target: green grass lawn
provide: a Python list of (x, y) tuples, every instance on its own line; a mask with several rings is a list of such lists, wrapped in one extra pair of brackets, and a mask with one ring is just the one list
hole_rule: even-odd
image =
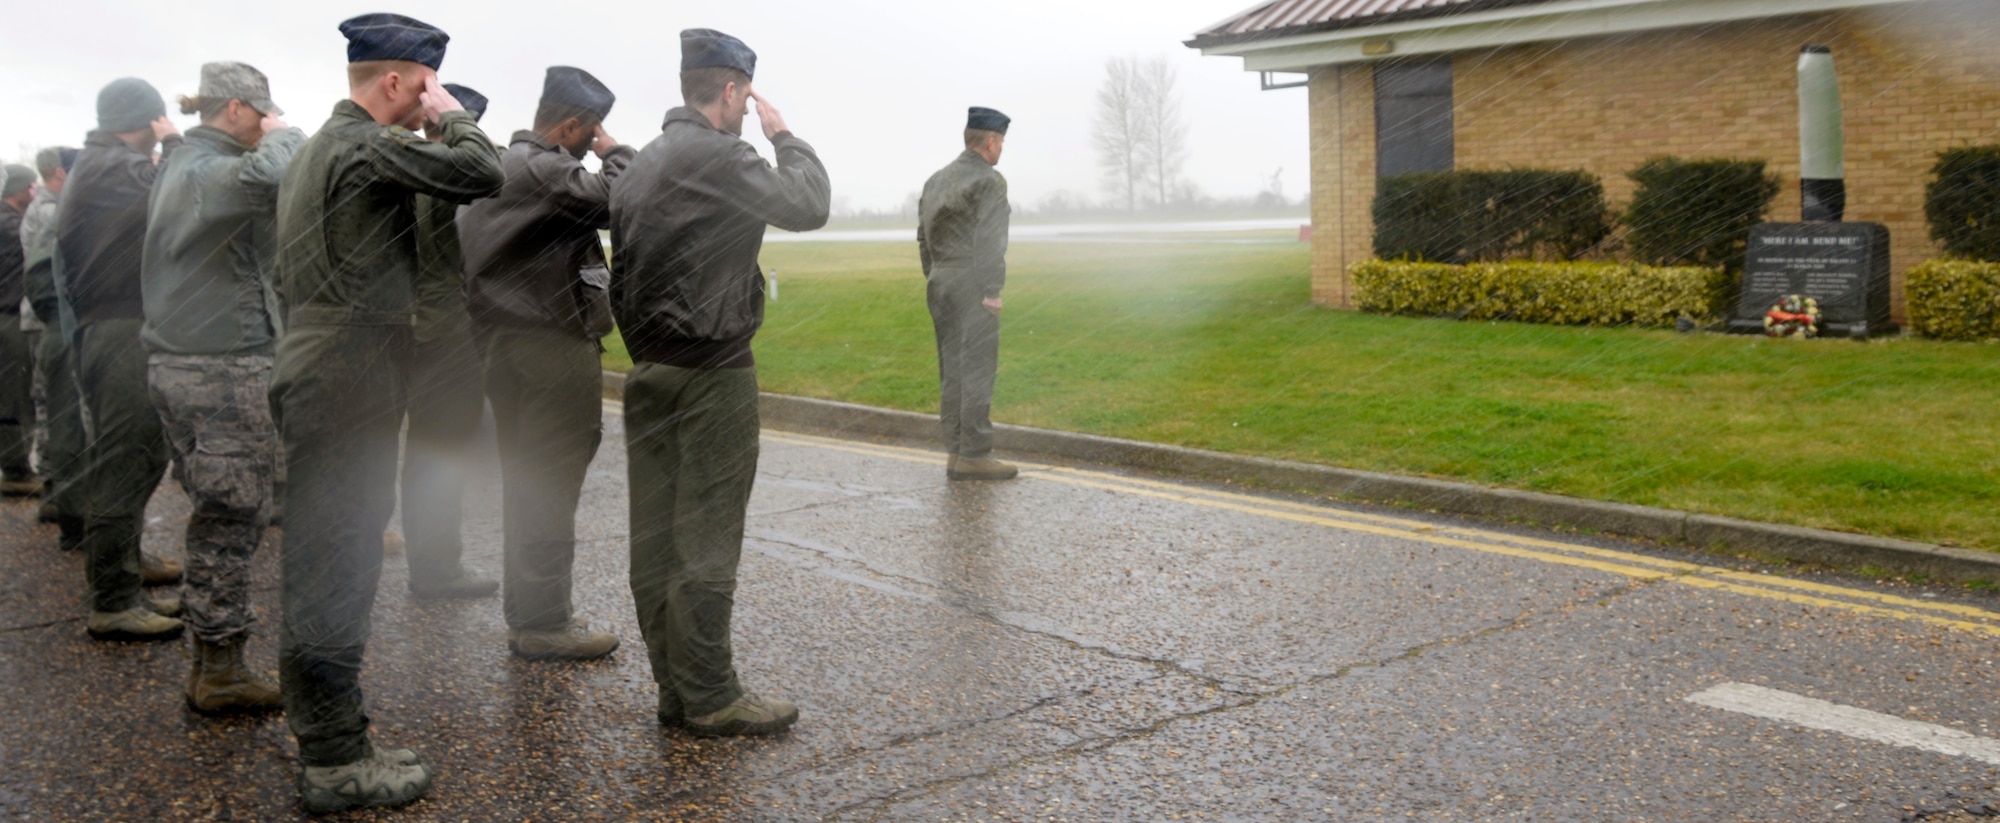
[[(2000, 347), (1903, 339), (1867, 344), (1379, 317), (1310, 306), (1305, 245), (1021, 244), (1012, 248), (994, 418), (1004, 422), (1364, 469), (1415, 474), (1747, 518), (2000, 550)], [(768, 391), (926, 412), (936, 409), (935, 350), (913, 243), (849, 244), (767, 244), (762, 263), (780, 272), (780, 293), (755, 344), (761, 379)], [(614, 339), (608, 367), (628, 365)]]

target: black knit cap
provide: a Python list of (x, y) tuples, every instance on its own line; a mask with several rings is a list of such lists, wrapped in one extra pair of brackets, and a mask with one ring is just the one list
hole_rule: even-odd
[(423, 64), (435, 70), (440, 68), (450, 36), (434, 26), (403, 15), (384, 13), (370, 13), (351, 18), (339, 24), (339, 30), (349, 40), (348, 59), (349, 63), (390, 60), (407, 61)]

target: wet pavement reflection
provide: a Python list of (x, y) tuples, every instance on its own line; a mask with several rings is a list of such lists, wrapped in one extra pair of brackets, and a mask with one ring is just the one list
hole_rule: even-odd
[[(746, 686), (800, 703), (800, 725), (777, 738), (701, 740), (662, 726), (626, 583), (626, 498), (616, 408), (580, 511), (576, 608), (625, 642), (608, 660), (528, 664), (508, 654), (499, 599), (421, 603), (408, 597), (402, 558), (387, 562), (363, 681), (378, 744), (417, 747), (440, 773), (432, 794), (406, 809), (351, 818), (427, 820), (1155, 820), (1176, 819), (1896, 820), (1964, 818), (1999, 800), (2000, 766), (1720, 712), (1683, 699), (1720, 682), (1753, 683), (1992, 737), (2000, 736), (2000, 616), (1991, 597), (1819, 577), (1821, 602), (1695, 585), (1706, 573), (1638, 574), (1648, 563), (1716, 561), (1633, 544), (1061, 467), (1034, 466), (1010, 483), (946, 483), (940, 456), (918, 448), (767, 432), (737, 597), (736, 652)], [(296, 749), (280, 717), (203, 719), (181, 704), (186, 644), (95, 644), (81, 630), (81, 558), (56, 551), (54, 527), (34, 525), (31, 502), (0, 504), (0, 814), (23, 820), (264, 820), (296, 817)], [(480, 470), (468, 500), (467, 563), (487, 575), (500, 573), (497, 471)], [(257, 558), (255, 666), (275, 667), (276, 531)], [(174, 556), (185, 499), (169, 485), (154, 499), (148, 547)], [(1838, 605), (1880, 596), (1912, 599), (1871, 613)], [(1956, 608), (1957, 628), (1922, 617), (1925, 602)]]

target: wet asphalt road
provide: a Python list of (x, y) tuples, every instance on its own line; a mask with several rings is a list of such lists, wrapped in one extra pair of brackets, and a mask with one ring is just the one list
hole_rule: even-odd
[[(431, 795), (403, 811), (351, 817), (420, 820), (1781, 820), (1969, 819), (2000, 810), (2000, 759), (1940, 754), (1698, 705), (1685, 698), (1724, 683), (1748, 683), (1995, 739), (2000, 731), (2000, 598), (1925, 587), (1725, 571), (1728, 561), (1614, 541), (1106, 473), (1089, 467), (1035, 467), (1010, 484), (946, 484), (939, 457), (920, 449), (766, 432), (738, 598), (735, 649), (747, 686), (800, 703), (800, 726), (779, 738), (705, 741), (660, 728), (626, 583), (623, 438), (614, 406), (584, 497), (576, 590), (579, 610), (626, 641), (608, 661), (530, 665), (507, 655), (498, 599), (422, 604), (407, 598), (402, 558), (387, 560), (364, 682), (379, 744), (417, 746), (440, 773)], [(53, 527), (35, 527), (28, 502), (0, 507), (0, 812), (22, 820), (260, 820), (296, 818), (296, 751), (280, 717), (205, 720), (180, 703), (186, 644), (95, 644), (80, 625), (81, 558), (57, 552)], [(468, 561), (498, 575), (497, 472), (485, 465), (469, 499)], [(175, 555), (185, 502), (170, 484), (156, 498), (148, 546)], [(258, 557), (259, 607), (275, 616), (275, 542)], [(275, 626), (267, 622), (250, 647), (254, 663), (273, 670)]]

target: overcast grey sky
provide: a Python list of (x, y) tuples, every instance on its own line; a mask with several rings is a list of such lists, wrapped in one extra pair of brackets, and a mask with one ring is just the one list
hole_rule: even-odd
[[(158, 86), (183, 129), (196, 121), (176, 114), (175, 96), (195, 93), (200, 63), (241, 59), (271, 76), (274, 98), (294, 124), (314, 131), (345, 92), (340, 20), (365, 11), (396, 11), (438, 25), (453, 36), (440, 77), (476, 88), (493, 99), (484, 124), (497, 141), (528, 125), (547, 65), (577, 65), (601, 77), (620, 98), (606, 126), (620, 141), (640, 145), (655, 137), (665, 110), (678, 103), (678, 30), (715, 27), (742, 38), (760, 54), (756, 86), (819, 151), (831, 171), (838, 205), (892, 210), (934, 170), (955, 156), (966, 106), (987, 104), (1015, 117), (1003, 166), (1017, 204), (1031, 205), (1058, 189), (1100, 196), (1089, 135), (1095, 90), (1109, 57), (1166, 55), (1178, 66), (1191, 152), (1185, 172), (1207, 195), (1252, 196), (1282, 167), (1285, 195), (1295, 199), (1307, 189), (1307, 111), (1303, 89), (1263, 92), (1236, 59), (1202, 57), (1180, 44), (1193, 32), (1248, 7), (1250, 0), (1022, 0), (977, 4), (911, 0), (745, 0), (731, 3), (504, 3), (451, 0), (317, 4), (204, 0), (152, 3), (77, 0), (71, 2), (14, 4), (5, 21), (10, 47), (0, 52), (0, 156), (15, 157), (24, 146), (77, 144), (93, 124), (95, 91), (117, 76), (140, 76)], [(768, 146), (748, 123), (753, 143), (768, 155)]]

